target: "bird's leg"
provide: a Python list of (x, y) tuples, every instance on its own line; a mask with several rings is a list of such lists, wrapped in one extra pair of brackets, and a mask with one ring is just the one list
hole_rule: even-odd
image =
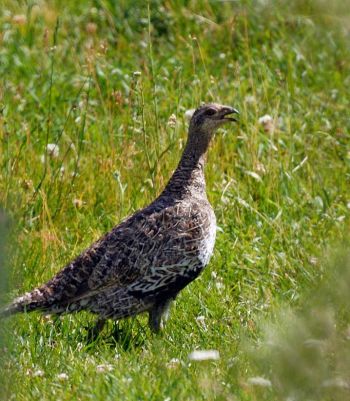
[(149, 326), (152, 331), (156, 333), (159, 333), (163, 328), (165, 322), (168, 318), (169, 316), (170, 306), (172, 299), (169, 299), (161, 303), (156, 304), (149, 312)]
[(106, 319), (102, 318), (99, 317), (96, 322), (95, 326), (94, 327), (89, 329), (88, 332), (88, 339), (94, 341), (95, 341), (102, 330), (106, 322)]
[(104, 326), (106, 322), (106, 319), (102, 318), (98, 318), (95, 325), (94, 330), (98, 335), (101, 331), (102, 331)]

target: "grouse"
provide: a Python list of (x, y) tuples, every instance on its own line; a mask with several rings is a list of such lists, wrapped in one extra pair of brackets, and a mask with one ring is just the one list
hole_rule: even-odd
[(119, 319), (145, 312), (149, 312), (149, 327), (155, 332), (159, 331), (167, 317), (170, 304), (181, 290), (196, 278), (208, 263), (213, 251), (216, 232), (216, 219), (212, 208), (207, 198), (204, 170), (207, 149), (215, 131), (226, 123), (237, 120), (231, 116), (239, 112), (234, 108), (213, 103), (201, 106), (194, 113), (190, 121), (188, 139), (179, 164), (162, 193), (150, 205), (128, 217), (84, 251), (45, 284), (17, 298), (9, 305), (0, 311), (0, 316), (4, 317), (19, 312), (27, 312), (38, 310), (47, 314), (60, 314), (86, 310), (98, 314), (98, 324), (101, 328), (106, 318)]

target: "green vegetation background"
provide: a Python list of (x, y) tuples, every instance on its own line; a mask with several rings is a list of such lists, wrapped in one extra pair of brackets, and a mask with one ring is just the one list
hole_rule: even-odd
[[(0, 255), (7, 264), (11, 293), (2, 296), (3, 303), (47, 280), (78, 253), (124, 217), (151, 201), (162, 189), (177, 164), (186, 139), (185, 111), (205, 102), (216, 101), (237, 107), (241, 113), (239, 125), (218, 133), (209, 154), (206, 172), (208, 192), (219, 222), (215, 253), (207, 271), (178, 297), (165, 330), (161, 336), (151, 336), (144, 317), (110, 324), (95, 342), (86, 341), (86, 330), (94, 321), (87, 313), (55, 319), (34, 314), (12, 318), (0, 324), (2, 338), (0, 392), (3, 400), (245, 400), (304, 399), (347, 399), (347, 384), (340, 376), (347, 368), (349, 342), (348, 315), (341, 301), (347, 297), (343, 269), (349, 269), (348, 260), (325, 262), (333, 248), (348, 238), (350, 203), (349, 89), (350, 85), (349, 35), (350, 27), (349, 2), (297, 1), (109, 1), (24, 1), (2, 0), (0, 11), (0, 202), (9, 219), (1, 218), (0, 224), (9, 228), (7, 257)], [(291, 352), (277, 355), (262, 353), (264, 364), (251, 357), (247, 349), (260, 345), (266, 336), (261, 320), (288, 327), (287, 305), (299, 313), (296, 338), (280, 347)], [(325, 288), (319, 282), (328, 274), (326, 265), (338, 272), (329, 282), (340, 297), (328, 297), (337, 314), (302, 312), (309, 302), (307, 288)], [(335, 346), (326, 349), (331, 360), (322, 372), (303, 363), (318, 360), (314, 354), (305, 353), (300, 338), (309, 341), (308, 335), (325, 336)], [(190, 362), (187, 355), (195, 349), (216, 349), (222, 357), (217, 361)], [(309, 322), (320, 317), (321, 321), (344, 331), (314, 333)], [(273, 121), (264, 125), (258, 119), (267, 114)], [(310, 308), (328, 309), (314, 300)], [(282, 331), (278, 341), (289, 339)], [(334, 355), (342, 354), (340, 366)], [(321, 388), (331, 388), (331, 394)]]

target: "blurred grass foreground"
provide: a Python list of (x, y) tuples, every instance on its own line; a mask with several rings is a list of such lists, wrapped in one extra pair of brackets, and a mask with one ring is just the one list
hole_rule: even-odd
[[(295, 0), (189, 1), (185, 0), (115, 1), (2, 0), (0, 10), (0, 204), (11, 222), (6, 247), (0, 234), (1, 292), (9, 282), (10, 290), (0, 296), (4, 302), (48, 280), (53, 274), (123, 218), (146, 205), (158, 195), (177, 164), (185, 143), (188, 124), (184, 115), (202, 102), (216, 101), (240, 109), (240, 124), (218, 132), (209, 152), (206, 173), (208, 196), (216, 212), (218, 228), (214, 256), (204, 273), (178, 296), (163, 334), (151, 337), (144, 317), (109, 323), (95, 342), (86, 336), (95, 319), (86, 313), (54, 318), (35, 313), (15, 316), (0, 322), (0, 399), (21, 401), (120, 400), (326, 401), (349, 401), (349, 247), (338, 244), (349, 244), (350, 212), (350, 8), (349, 1)], [(332, 260), (328, 260), (339, 246), (346, 249)], [(9, 268), (4, 276), (3, 260)]]
[[(262, 341), (250, 351), (264, 378), (269, 378), (267, 384), (271, 386), (281, 399), (290, 400), (344, 400), (350, 398), (350, 299), (349, 295), (350, 283), (350, 252), (340, 253), (329, 262), (323, 277), (314, 284), (313, 288), (302, 295), (299, 303), (300, 307), (297, 311), (292, 309), (287, 305), (281, 306), (274, 322), (264, 323)], [(260, 384), (258, 379), (255, 384)]]

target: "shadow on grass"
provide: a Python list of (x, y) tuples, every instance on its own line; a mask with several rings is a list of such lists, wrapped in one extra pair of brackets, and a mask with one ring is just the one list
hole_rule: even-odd
[(138, 318), (131, 318), (118, 321), (107, 320), (105, 324), (101, 330), (96, 330), (96, 323), (93, 316), (87, 312), (81, 312), (77, 314), (57, 316), (53, 315), (40, 315), (32, 314), (28, 315), (30, 322), (32, 335), (44, 336), (49, 344), (53, 345), (58, 341), (63, 341), (71, 344), (82, 344), (86, 351), (94, 351), (101, 346), (106, 346), (110, 348), (118, 348), (127, 352), (142, 347), (150, 335)]
[(101, 344), (110, 348), (119, 348), (126, 352), (141, 348), (145, 343), (150, 334), (147, 331), (142, 323), (136, 318), (131, 318), (118, 321), (107, 320), (102, 330), (96, 329), (96, 323), (90, 321), (87, 325), (82, 324), (84, 330), (79, 333), (75, 340), (84, 344), (87, 350), (93, 350)]

